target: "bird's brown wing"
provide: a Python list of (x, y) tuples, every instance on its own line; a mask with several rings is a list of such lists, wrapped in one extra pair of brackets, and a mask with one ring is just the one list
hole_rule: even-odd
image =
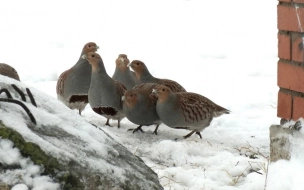
[(166, 87), (170, 88), (173, 93), (176, 92), (186, 92), (186, 90), (178, 83), (172, 80), (166, 79), (161, 79), (163, 85), (168, 86)]
[(68, 74), (70, 70), (67, 70), (65, 71), (59, 76), (56, 87), (56, 91), (58, 95), (63, 96), (64, 90), (64, 84), (66, 83), (64, 83)]
[(123, 94), (127, 91), (127, 87), (126, 89), (125, 84), (124, 86), (121, 82), (114, 80), (115, 83), (118, 88), (118, 91), (120, 95), (121, 96), (125, 95)]
[(209, 99), (201, 95), (194, 93), (177, 93), (179, 100), (180, 106), (183, 111), (184, 117), (189, 121), (198, 121), (203, 120), (207, 118), (220, 116), (224, 113), (229, 113), (229, 110), (226, 109), (216, 104)]

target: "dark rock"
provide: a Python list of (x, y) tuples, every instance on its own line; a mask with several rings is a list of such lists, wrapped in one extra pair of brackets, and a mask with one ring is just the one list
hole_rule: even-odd
[[(61, 189), (85, 190), (107, 189), (133, 189), (154, 189), (159, 190), (163, 189), (159, 182), (157, 174), (150, 168), (138, 157), (128, 151), (125, 147), (118, 143), (104, 131), (93, 126), (75, 112), (67, 107), (57, 100), (45, 94), (34, 89), (31, 89), (38, 107), (33, 106), (28, 99), (24, 103), (35, 117), (38, 123), (34, 125), (27, 116), (24, 110), (19, 107), (6, 102), (0, 102), (0, 137), (11, 140), (20, 151), (23, 157), (28, 157), (37, 165), (42, 165), (44, 168), (42, 175), (50, 176), (56, 182), (60, 184)], [(14, 99), (18, 99), (18, 94), (9, 86), (13, 82), (10, 78), (5, 79), (0, 76), (0, 80), (6, 83), (0, 82), (0, 88), (8, 88), (12, 94)], [(26, 87), (22, 83), (16, 82), (16, 84), (23, 92)], [(21, 122), (15, 125), (16, 121), (11, 121), (10, 118), (19, 118)], [(13, 186), (14, 184), (8, 184)]]

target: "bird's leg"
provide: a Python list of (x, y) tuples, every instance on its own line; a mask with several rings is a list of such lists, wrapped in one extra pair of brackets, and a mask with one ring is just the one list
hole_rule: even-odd
[(196, 132), (196, 133), (200, 138), (201, 140), (202, 138), (202, 136), (200, 132)]
[(79, 109), (79, 115), (81, 115), (81, 109)]
[(117, 127), (120, 128), (120, 120), (118, 120), (118, 124)]
[(185, 136), (184, 135), (184, 139), (185, 139), (189, 137), (195, 132), (197, 131), (194, 130), (192, 131), (188, 134)]
[(133, 131), (133, 133), (137, 132), (138, 130), (142, 132), (143, 133), (145, 132), (141, 129), (142, 125), (139, 125), (137, 128), (133, 129), (129, 129), (126, 131)]
[(157, 131), (159, 127), (159, 123), (157, 126), (156, 124), (156, 127), (153, 133), (153, 134), (157, 135)]
[(109, 119), (108, 118), (105, 124), (106, 125), (112, 127), (109, 123)]

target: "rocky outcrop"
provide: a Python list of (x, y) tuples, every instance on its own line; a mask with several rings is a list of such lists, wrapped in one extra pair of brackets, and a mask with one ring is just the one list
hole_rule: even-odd
[[(3, 139), (8, 139), (14, 143), (14, 146), (18, 148), (23, 157), (28, 157), (37, 165), (42, 165), (44, 168), (42, 175), (50, 176), (56, 182), (60, 183), (60, 189), (86, 190), (105, 189), (163, 189), (158, 180), (157, 174), (151, 169), (138, 157), (128, 151), (125, 147), (118, 143), (101, 129), (97, 128), (86, 121), (85, 119), (69, 109), (59, 101), (32, 88), (32, 92), (38, 107), (33, 106), (28, 99), (24, 103), (36, 119), (37, 125), (32, 122), (24, 110), (19, 106), (6, 102), (0, 102), (0, 137)], [(14, 90), (10, 88), (10, 83), (14, 82), (25, 93), (25, 86), (21, 83), (0, 76), (0, 84), (0, 88), (7, 88), (12, 94), (14, 99), (18, 99), (19, 95)], [(2, 94), (1, 98), (6, 98)]]

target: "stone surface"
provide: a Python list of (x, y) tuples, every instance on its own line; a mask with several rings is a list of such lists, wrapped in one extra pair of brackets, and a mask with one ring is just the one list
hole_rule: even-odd
[(0, 190), (10, 190), (9, 186), (7, 184), (1, 183), (0, 184)]
[[(57, 182), (61, 184), (61, 189), (71, 189), (75, 190), (80, 189), (92, 190), (99, 189), (163, 189), (159, 182), (157, 174), (150, 168), (138, 157), (128, 151), (125, 147), (118, 143), (111, 137), (101, 129), (90, 124), (86, 120), (57, 100), (35, 89), (31, 89), (33, 95), (37, 103), (37, 107), (33, 106), (26, 95), (26, 102), (22, 101), (36, 118), (37, 124), (33, 124), (24, 110), (15, 104), (0, 101), (0, 137), (11, 140), (20, 151), (23, 157), (28, 157), (37, 165), (43, 165), (45, 169), (43, 175), (47, 175), (53, 178)], [(15, 100), (20, 100), (18, 94), (15, 90), (11, 88), (10, 84), (15, 83), (24, 93), (26, 86), (9, 78), (0, 76), (0, 88), (8, 88)], [(5, 98), (5, 95), (1, 94), (1, 98)], [(11, 186), (16, 184), (7, 184)]]
[(293, 134), (293, 129), (285, 128), (284, 128), (280, 125), (272, 125), (270, 128), (270, 161), (273, 162), (274, 162), (281, 159), (289, 160), (290, 158), (290, 138)]

